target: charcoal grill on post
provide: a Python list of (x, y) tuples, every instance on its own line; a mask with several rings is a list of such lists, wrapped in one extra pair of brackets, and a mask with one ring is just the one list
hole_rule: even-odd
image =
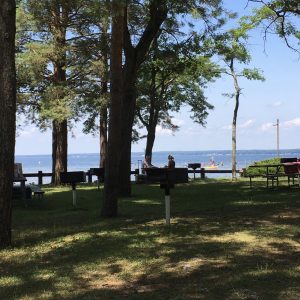
[(193, 169), (194, 178), (195, 180), (195, 171), (198, 167), (200, 170), (201, 166), (201, 163), (189, 163), (188, 165), (188, 169), (189, 168)]
[(148, 168), (150, 169), (145, 169), (145, 170), (147, 177), (147, 183), (160, 183), (160, 187), (165, 190), (165, 213), (166, 225), (169, 226), (170, 224), (170, 189), (175, 187), (175, 184), (180, 183), (187, 183), (188, 181), (188, 169), (186, 168), (175, 168), (171, 169), (165, 168)]
[(82, 182), (86, 182), (86, 176), (85, 172), (81, 171), (74, 171), (72, 172), (61, 172), (60, 175), (61, 183), (66, 184), (70, 184), (72, 187), (73, 201), (73, 205), (75, 208), (77, 204), (76, 195), (76, 186), (77, 184)]
[(98, 186), (98, 191), (99, 189), (99, 184), (100, 182), (104, 182), (104, 168), (90, 168), (89, 173), (90, 171), (90, 175), (94, 175), (97, 176)]

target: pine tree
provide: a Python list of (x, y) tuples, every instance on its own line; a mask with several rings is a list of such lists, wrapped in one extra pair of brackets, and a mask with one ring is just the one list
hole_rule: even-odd
[(33, 122), (43, 129), (52, 127), (52, 170), (53, 176), (52, 181), (55, 185), (60, 183), (60, 172), (67, 171), (67, 154), (68, 126), (71, 119), (76, 117), (75, 104), (78, 98), (78, 68), (73, 58), (79, 40), (86, 40), (91, 33), (90, 24), (85, 15), (86, 11), (92, 8), (93, 1), (79, 0), (75, 1), (67, 0), (49, 0), (45, 1), (29, 0), (22, 0), (19, 8), (19, 18), (26, 18), (29, 22), (19, 21), (21, 32), (25, 25), (28, 35), (24, 38), (25, 44), (21, 44), (21, 52), (18, 56), (18, 74), (20, 95), (23, 95), (23, 102), (27, 107)]

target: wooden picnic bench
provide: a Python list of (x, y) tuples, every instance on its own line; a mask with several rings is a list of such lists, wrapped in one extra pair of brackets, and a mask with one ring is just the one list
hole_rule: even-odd
[[(298, 177), (299, 185), (300, 187), (300, 162), (297, 162), (297, 158), (281, 158), (280, 163), (274, 164), (258, 164), (250, 165), (249, 168), (266, 168), (266, 173), (264, 174), (252, 174), (245, 177), (249, 177), (250, 183), (250, 188), (252, 188), (252, 179), (255, 177), (262, 177), (267, 179), (267, 187), (269, 187), (269, 183), (271, 180), (272, 185), (271, 186), (273, 189), (275, 181), (276, 183), (277, 188), (279, 184), (279, 178), (282, 177), (287, 177), (289, 186), (290, 186), (290, 179), (292, 178), (294, 183), (294, 178)], [(269, 170), (272, 169), (272, 171)]]
[(300, 188), (300, 162), (298, 161), (290, 161), (292, 162), (287, 162), (283, 163), (284, 172), (288, 179), (288, 184), (290, 187), (290, 181), (292, 178), (293, 184), (295, 183), (294, 181), (296, 177), (298, 180), (298, 185)]
[[(250, 188), (252, 188), (252, 178), (257, 177), (262, 177), (267, 179), (267, 187), (269, 187), (269, 183), (271, 180), (272, 186), (273, 189), (274, 187), (274, 182), (276, 182), (276, 186), (278, 186), (278, 178), (283, 175), (279, 172), (279, 171), (282, 166), (281, 162), (280, 164), (258, 164), (250, 165), (249, 168), (266, 168), (266, 173), (264, 174), (252, 174), (248, 176), (250, 181)], [(274, 169), (272, 170), (274, 171), (270, 172), (270, 168)]]

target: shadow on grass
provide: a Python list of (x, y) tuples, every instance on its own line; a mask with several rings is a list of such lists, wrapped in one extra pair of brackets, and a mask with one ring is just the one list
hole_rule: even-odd
[(73, 210), (70, 204), (70, 194), (68, 190), (48, 195), (47, 205), (39, 210), (35, 207), (16, 210), (14, 215), (15, 249), (0, 252), (0, 271), (2, 275), (0, 299), (36, 299), (40, 298), (53, 299), (232, 299), (299, 299), (300, 293), (299, 269), (296, 264), (299, 259), (299, 202), (299, 191), (280, 190), (276, 192), (259, 189), (250, 195), (245, 183), (238, 183), (206, 181), (183, 185), (172, 190), (172, 213), (173, 219), (171, 228), (165, 228), (163, 217), (164, 212), (163, 191), (156, 186), (135, 186), (135, 197), (120, 200), (120, 217), (114, 220), (104, 220), (99, 217), (101, 205), (101, 193), (92, 189), (78, 191), (79, 204), (85, 210)]

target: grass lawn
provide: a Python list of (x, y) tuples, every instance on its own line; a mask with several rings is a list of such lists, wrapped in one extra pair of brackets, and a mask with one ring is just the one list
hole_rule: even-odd
[(0, 250), (0, 299), (194, 299), (300, 299), (300, 189), (283, 187), (274, 190), (265, 188), (261, 182), (254, 182), (255, 187), (251, 192), (247, 181), (241, 180), (235, 183), (228, 180), (198, 180), (182, 185), (178, 185), (171, 193), (171, 228), (164, 226), (164, 192), (157, 186), (133, 185), (133, 198), (119, 200), (119, 219), (104, 219), (100, 217), (102, 190), (98, 191), (96, 186), (79, 186), (77, 195), (78, 209), (72, 209), (72, 193), (68, 187), (56, 188), (44, 188), (46, 204), (40, 204), (38, 199), (33, 199), (27, 208), (16, 202), (13, 214), (13, 248), (6, 250)]

